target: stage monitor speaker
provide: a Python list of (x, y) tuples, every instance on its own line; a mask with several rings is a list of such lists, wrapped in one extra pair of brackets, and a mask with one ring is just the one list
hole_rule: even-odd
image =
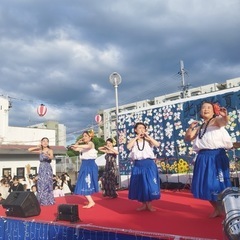
[(58, 207), (58, 213), (56, 221), (57, 220), (61, 220), (65, 221), (76, 222), (81, 221), (79, 217), (78, 209), (78, 205), (74, 204), (60, 204)]
[[(163, 182), (160, 187), (162, 188), (160, 189), (167, 189), (171, 190), (182, 189), (184, 188), (184, 184), (180, 182)], [(188, 188), (189, 188), (189, 186), (185, 186)]]
[(6, 199), (2, 204), (3, 208), (7, 209), (6, 210), (6, 215), (8, 216), (19, 217), (23, 217), (23, 218), (27, 217), (36, 216), (40, 214), (41, 210), (40, 205), (37, 199), (37, 198), (33, 192), (25, 191), (12, 191)]

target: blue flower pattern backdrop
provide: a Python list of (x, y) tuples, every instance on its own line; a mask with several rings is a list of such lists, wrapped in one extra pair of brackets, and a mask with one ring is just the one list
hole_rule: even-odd
[[(154, 149), (158, 166), (162, 173), (184, 173), (192, 170), (191, 168), (195, 154), (193, 151), (191, 142), (184, 142), (184, 136), (186, 131), (192, 121), (196, 120), (200, 122), (202, 121), (199, 115), (200, 108), (203, 101), (211, 101), (227, 108), (229, 117), (229, 123), (226, 128), (234, 141), (240, 140), (239, 134), (240, 120), (240, 107), (239, 105), (240, 91), (235, 92), (230, 92), (215, 96), (173, 104), (171, 104), (154, 108), (121, 114), (118, 119), (119, 147), (119, 170), (121, 175), (126, 175), (130, 174), (132, 163), (128, 156), (129, 152), (126, 147), (128, 140), (135, 136), (134, 129), (135, 122), (144, 122), (148, 127), (148, 133), (158, 141), (161, 143), (160, 147)], [(232, 157), (232, 150), (227, 151), (231, 160)], [(238, 150), (236, 150), (236, 155), (238, 155)]]

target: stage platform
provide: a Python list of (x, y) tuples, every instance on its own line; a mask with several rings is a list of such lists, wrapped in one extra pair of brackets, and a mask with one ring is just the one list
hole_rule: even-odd
[[(161, 199), (152, 202), (157, 211), (153, 212), (145, 211), (139, 212), (135, 210), (140, 204), (136, 201), (132, 201), (128, 199), (128, 190), (118, 191), (119, 197), (115, 199), (104, 198), (100, 192), (92, 196), (97, 204), (92, 209), (82, 209), (85, 201), (84, 197), (72, 195), (58, 198), (56, 198), (56, 204), (51, 206), (42, 206), (40, 215), (26, 218), (12, 217), (7, 217), (4, 208), (0, 205), (0, 240), (44, 240), (50, 240), (54, 239), (63, 240), (95, 240), (100, 239), (119, 240), (123, 239), (148, 240), (152, 239), (187, 240), (193, 239), (198, 240), (221, 240), (225, 237), (222, 224), (224, 217), (212, 219), (208, 217), (212, 210), (211, 206), (207, 201), (203, 201), (193, 198), (189, 190), (184, 189), (180, 191), (161, 190)], [(77, 204), (79, 213), (80, 221), (72, 223), (68, 221), (56, 221), (58, 213), (58, 206), (62, 204)]]

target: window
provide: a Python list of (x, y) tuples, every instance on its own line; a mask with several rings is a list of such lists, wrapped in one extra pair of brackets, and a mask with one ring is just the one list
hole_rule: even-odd
[(30, 174), (35, 175), (37, 175), (37, 167), (31, 167), (30, 172)]
[(17, 177), (22, 178), (26, 177), (25, 176), (25, 168), (23, 167), (21, 168), (17, 168)]
[(3, 168), (2, 171), (2, 176), (6, 176), (7, 177), (12, 175), (12, 171), (11, 168)]

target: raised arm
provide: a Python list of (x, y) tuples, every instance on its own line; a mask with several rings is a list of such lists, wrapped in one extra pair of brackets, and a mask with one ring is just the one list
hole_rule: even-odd
[(78, 144), (76, 145), (77, 144), (71, 145), (70, 149), (71, 148), (75, 151), (82, 151), (83, 149), (88, 150), (89, 148), (89, 150), (93, 148), (94, 148), (94, 146), (93, 142), (88, 142), (90, 143), (79, 145)]
[(198, 123), (199, 122), (195, 121), (193, 122), (192, 122), (187, 130), (185, 135), (184, 138), (185, 141), (190, 141), (194, 140), (197, 136), (198, 130), (199, 130)]
[(114, 149), (116, 148), (111, 148), (107, 146), (101, 146), (103, 147), (99, 147), (98, 150), (105, 153), (110, 153), (118, 155), (118, 150)]
[(160, 145), (160, 142), (156, 141), (156, 140), (146, 133), (145, 134), (145, 138), (150, 144), (151, 145), (157, 147), (161, 146)]
[(137, 137), (130, 139), (130, 140), (127, 145), (127, 149), (130, 150), (131, 150), (136, 142), (139, 138), (139, 136), (135, 136)]
[(28, 150), (29, 152), (40, 153), (42, 149), (40, 144), (39, 146), (38, 144), (38, 146), (28, 148)]
[(215, 124), (220, 127), (226, 126), (228, 124), (229, 120), (227, 113), (227, 109), (223, 107), (220, 107), (219, 116), (215, 117)]
[(53, 150), (52, 149), (48, 149), (48, 151), (43, 153), (45, 154), (44, 155), (48, 157), (48, 158), (52, 160), (54, 157)]

